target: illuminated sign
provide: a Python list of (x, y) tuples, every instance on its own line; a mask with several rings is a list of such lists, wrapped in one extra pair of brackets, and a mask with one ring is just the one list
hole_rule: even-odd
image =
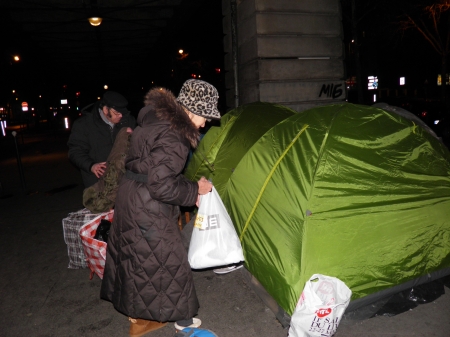
[(378, 89), (378, 80), (377, 76), (368, 76), (368, 90), (371, 90)]
[[(442, 78), (441, 74), (438, 74), (437, 79), (437, 85), (440, 86), (442, 85)], [(449, 81), (449, 74), (446, 74), (446, 85), (449, 85), (450, 84)]]

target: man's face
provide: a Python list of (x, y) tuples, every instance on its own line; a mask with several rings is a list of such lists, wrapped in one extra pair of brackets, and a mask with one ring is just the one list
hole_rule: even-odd
[(105, 106), (103, 108), (103, 112), (107, 119), (111, 122), (115, 124), (119, 123), (122, 118), (122, 114), (112, 108)]

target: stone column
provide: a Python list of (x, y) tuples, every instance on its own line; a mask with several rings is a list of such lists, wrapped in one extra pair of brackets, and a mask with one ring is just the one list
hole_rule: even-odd
[(225, 77), (227, 93), (227, 107), (232, 108), (238, 105), (259, 101), (277, 103), (287, 106), (297, 111), (301, 111), (319, 105), (342, 102), (346, 97), (343, 56), (343, 36), (341, 20), (341, 9), (339, 0), (222, 0), (225, 61)]

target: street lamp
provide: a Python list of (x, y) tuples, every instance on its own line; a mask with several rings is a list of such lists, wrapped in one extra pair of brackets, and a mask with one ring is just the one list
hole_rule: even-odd
[(93, 26), (98, 26), (102, 23), (102, 19), (101, 17), (93, 16), (94, 17), (89, 17), (88, 19), (89, 23)]

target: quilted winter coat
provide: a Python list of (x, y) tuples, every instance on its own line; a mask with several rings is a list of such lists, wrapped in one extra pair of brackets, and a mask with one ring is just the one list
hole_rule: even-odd
[(187, 259), (187, 252), (183, 245), (177, 222), (180, 206), (190, 206), (195, 204), (198, 193), (198, 184), (187, 179), (181, 174), (191, 146), (197, 146), (199, 133), (170, 91), (154, 89), (146, 95), (145, 104), (138, 116), (138, 127), (133, 131), (125, 169), (139, 175), (140, 180), (126, 173), (120, 183), (116, 199), (115, 213), (108, 241), (106, 262), (101, 289), (101, 297), (112, 302), (117, 310), (130, 317), (164, 322), (188, 319), (196, 315), (199, 307), (190, 266)]

